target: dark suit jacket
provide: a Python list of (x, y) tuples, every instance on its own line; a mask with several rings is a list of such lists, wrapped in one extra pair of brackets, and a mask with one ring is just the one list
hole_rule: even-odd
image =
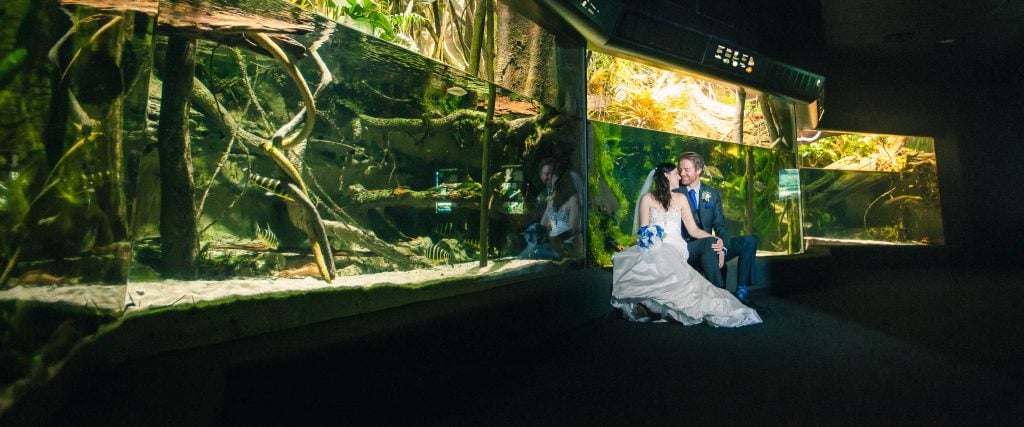
[[(724, 216), (721, 195), (717, 189), (706, 184), (702, 183), (698, 195), (697, 193), (698, 205), (694, 217), (698, 227), (710, 233), (714, 234), (725, 242), (729, 242), (730, 237), (727, 225)], [(682, 230), (683, 237), (687, 241), (694, 240), (683, 225)], [(683, 194), (689, 200), (688, 192), (688, 187), (679, 187), (675, 191)]]

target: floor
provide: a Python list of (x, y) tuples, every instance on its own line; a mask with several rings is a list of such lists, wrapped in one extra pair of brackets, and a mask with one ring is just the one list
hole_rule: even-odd
[[(531, 315), (531, 301), (517, 301), (467, 317), (442, 318), (395, 335), (368, 339), (360, 349), (326, 350), (297, 359), (250, 367), (226, 374), (224, 423), (235, 424), (307, 421), (350, 424), (482, 425), (733, 424), (975, 424), (1018, 425), (1024, 413), (1024, 331), (1020, 315), (1024, 299), (1024, 275), (1021, 270), (922, 268), (875, 269), (854, 267), (840, 270), (831, 282), (787, 295), (756, 294), (759, 304), (772, 308), (764, 324), (738, 329), (718, 329), (702, 325), (687, 327), (672, 323), (632, 324), (612, 314), (569, 331), (519, 340), (506, 332)], [(610, 283), (610, 274), (597, 270), (586, 278), (598, 284)]]

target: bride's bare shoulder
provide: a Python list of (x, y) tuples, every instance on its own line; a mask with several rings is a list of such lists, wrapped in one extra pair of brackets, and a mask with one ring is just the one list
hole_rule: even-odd
[(643, 195), (640, 200), (640, 209), (648, 209), (657, 205), (656, 199), (653, 197), (652, 193), (648, 192)]

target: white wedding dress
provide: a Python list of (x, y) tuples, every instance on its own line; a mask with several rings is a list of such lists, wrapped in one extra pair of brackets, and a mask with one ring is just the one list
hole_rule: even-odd
[(671, 319), (686, 325), (692, 325), (705, 321), (710, 325), (718, 327), (739, 327), (763, 322), (755, 310), (744, 305), (729, 292), (713, 285), (687, 263), (688, 249), (681, 233), (681, 215), (679, 211), (662, 211), (651, 207), (650, 224), (660, 225), (665, 231), (664, 241), (655, 237), (655, 244), (648, 249), (634, 245), (612, 256), (613, 280), (611, 305), (620, 309), (633, 321), (633, 304), (642, 303), (652, 313), (656, 313), (663, 319)]

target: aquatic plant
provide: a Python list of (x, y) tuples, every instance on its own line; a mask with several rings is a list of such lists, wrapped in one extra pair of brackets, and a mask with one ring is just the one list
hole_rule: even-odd
[[(616, 174), (617, 160), (624, 156), (620, 147), (621, 138), (606, 133), (611, 126), (594, 124), (594, 141), (593, 148), (595, 164), (593, 169), (588, 175), (587, 180), (590, 197), (590, 217), (587, 224), (589, 236), (588, 242), (590, 255), (594, 264), (602, 266), (611, 265), (611, 257), (617, 250), (621, 250), (621, 245), (632, 243), (634, 237), (624, 232), (619, 225), (630, 212), (630, 205), (627, 201), (619, 178)], [(617, 243), (609, 246), (609, 242)]]

